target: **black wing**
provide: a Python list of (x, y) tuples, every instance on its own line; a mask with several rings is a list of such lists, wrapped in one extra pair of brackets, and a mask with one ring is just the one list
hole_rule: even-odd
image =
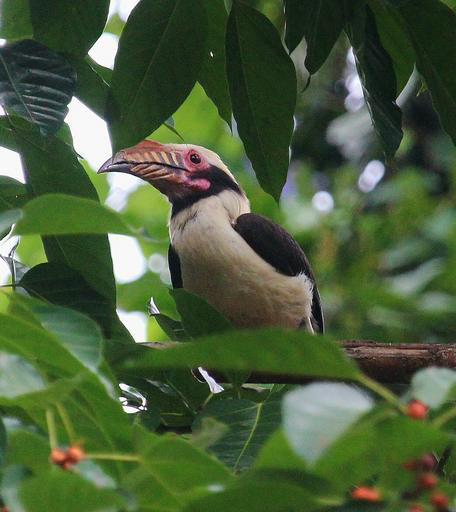
[(312, 322), (314, 330), (323, 333), (324, 329), (324, 321), (319, 295), (314, 276), (307, 258), (299, 245), (288, 232), (267, 218), (256, 214), (249, 213), (238, 216), (234, 227), (235, 231), (241, 236), (256, 253), (279, 272), (289, 276), (295, 276), (303, 273), (313, 282)]
[(174, 289), (179, 288), (183, 288), (183, 285), (181, 271), (180, 260), (178, 254), (172, 245), (170, 244), (168, 251), (168, 261), (171, 278), (172, 285)]

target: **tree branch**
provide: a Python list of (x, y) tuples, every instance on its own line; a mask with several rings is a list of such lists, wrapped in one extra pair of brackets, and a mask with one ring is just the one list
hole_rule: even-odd
[[(433, 366), (452, 368), (456, 368), (456, 344), (410, 344), (402, 343), (396, 344), (382, 343), (366, 340), (347, 340), (340, 343), (349, 357), (357, 362), (361, 369), (370, 377), (380, 382), (387, 383), (405, 383), (409, 381), (414, 372), (422, 368)], [(249, 377), (249, 382), (262, 383), (305, 383), (313, 379), (309, 379), (286, 374), (282, 375), (261, 373), (254, 373)]]

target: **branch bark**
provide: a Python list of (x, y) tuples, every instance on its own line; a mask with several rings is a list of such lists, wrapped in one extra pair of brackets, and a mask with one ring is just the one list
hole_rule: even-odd
[[(347, 340), (340, 343), (349, 357), (357, 362), (361, 369), (370, 377), (382, 383), (407, 383), (410, 379), (414, 372), (422, 368), (433, 366), (452, 368), (456, 368), (456, 344), (428, 344), (382, 343), (366, 340)], [(250, 383), (289, 383), (298, 384), (308, 382), (314, 379), (293, 376), (261, 373), (253, 373), (249, 379)]]

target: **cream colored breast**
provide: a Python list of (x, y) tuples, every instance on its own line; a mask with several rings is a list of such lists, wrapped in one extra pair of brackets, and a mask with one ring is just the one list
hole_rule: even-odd
[(219, 195), (202, 200), (194, 205), (187, 211), (180, 212), (170, 223), (170, 231), (172, 243), (179, 255), (184, 289), (202, 297), (221, 312), (237, 326), (248, 327), (267, 325), (274, 325), (286, 327), (297, 327), (305, 317), (310, 317), (312, 290), (311, 282), (303, 275), (292, 277), (281, 274), (256, 254), (237, 232), (232, 227), (232, 222), (242, 213), (248, 213), (248, 203), (239, 202), (235, 206), (236, 196), (227, 190)]

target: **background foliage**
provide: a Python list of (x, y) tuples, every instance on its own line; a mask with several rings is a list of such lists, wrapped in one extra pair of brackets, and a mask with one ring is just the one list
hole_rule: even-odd
[[(10, 284), (0, 292), (0, 495), (10, 511), (89, 510), (171, 511), (230, 510), (286, 511), (335, 510), (411, 510), (414, 502), (436, 509), (435, 486), (453, 503), (456, 493), (454, 456), (454, 371), (433, 369), (420, 371), (400, 398), (362, 374), (340, 351), (334, 339), (367, 338), (383, 341), (422, 342), (454, 342), (455, 318), (456, 217), (454, 191), (456, 123), (456, 3), (452, 0), (249, 0), (141, 0), (125, 22), (115, 12), (108, 18), (109, 1), (4, 0), (0, 5), (0, 36), (8, 41), (0, 50), (0, 100), (6, 114), (0, 117), (0, 145), (21, 153), (26, 184), (0, 175), (0, 233), (21, 235), (17, 250), (2, 256), (11, 269)], [(325, 310), (329, 336), (316, 339), (301, 332), (260, 331), (231, 333), (231, 326), (203, 302), (181, 291), (171, 293), (161, 263), (167, 249), (167, 203), (153, 188), (143, 185), (130, 194), (120, 214), (103, 206), (110, 187), (73, 149), (70, 129), (63, 121), (73, 94), (108, 123), (114, 151), (148, 136), (163, 142), (192, 142), (217, 150), (242, 183), (255, 210), (286, 226), (306, 249), (317, 276)], [(135, 236), (150, 264), (147, 272), (131, 284), (115, 284), (107, 232)], [(147, 340), (169, 343), (165, 351), (135, 343), (115, 310), (144, 311), (152, 295)], [(250, 370), (334, 379), (293, 389), (276, 385), (241, 385)], [(86, 55), (103, 31), (121, 37), (113, 71), (105, 68)], [(194, 376), (199, 365), (226, 373), (225, 391), (216, 395)], [(431, 408), (425, 419), (417, 421), (406, 405), (413, 397)], [(353, 486), (376, 486), (376, 504), (366, 505)], [(68, 447), (81, 446), (86, 455), (82, 461), (66, 457)], [(423, 476), (432, 470), (441, 480), (431, 488), (423, 486)], [(409, 462), (432, 452), (433, 463)]]

